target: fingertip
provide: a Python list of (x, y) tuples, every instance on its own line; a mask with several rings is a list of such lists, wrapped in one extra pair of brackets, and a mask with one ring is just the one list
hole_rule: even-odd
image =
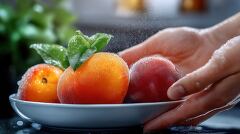
[(143, 129), (143, 133), (146, 134), (151, 132), (151, 129), (147, 126), (149, 125), (145, 125)]
[(150, 121), (144, 125), (144, 132), (148, 133), (158, 131), (156, 130), (164, 129), (170, 126), (171, 124), (171, 119), (169, 123), (169, 117), (171, 117), (171, 111), (170, 113), (168, 112), (165, 114), (161, 115), (158, 117)]
[(175, 100), (180, 99), (186, 95), (187, 94), (185, 89), (182, 85), (176, 84), (178, 85), (174, 85), (169, 88), (167, 92), (168, 97), (171, 99)]
[[(132, 63), (130, 61), (129, 57), (132, 55), (128, 53), (128, 49), (121, 51), (117, 53), (127, 64), (129, 67)], [(129, 55), (129, 56), (128, 57), (128, 55)]]
[(117, 56), (118, 54), (121, 58), (124, 54), (124, 50), (117, 53)]
[(155, 125), (154, 124), (150, 122), (151, 123), (146, 123), (148, 124), (144, 125), (143, 132), (144, 134), (151, 133), (157, 130), (155, 130)]
[(165, 124), (164, 120), (160, 121), (161, 120), (154, 120), (152, 121), (151, 121), (145, 125), (144, 126), (143, 130), (144, 134), (147, 133), (152, 133), (160, 131), (161, 129), (165, 129), (171, 125), (169, 124)]
[(144, 48), (144, 45), (140, 44), (132, 47), (119, 52), (118, 53), (119, 56), (125, 60), (125, 61), (129, 66), (141, 58), (147, 56), (146, 52)]

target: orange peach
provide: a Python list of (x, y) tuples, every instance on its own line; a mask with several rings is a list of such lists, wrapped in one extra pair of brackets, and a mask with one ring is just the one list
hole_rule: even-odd
[(23, 75), (22, 79), (18, 82), (19, 87), (18, 90), (18, 95), (19, 99), (28, 101), (41, 102), (55, 103), (59, 102), (59, 100), (57, 96), (57, 87), (58, 81), (63, 71), (57, 67), (53, 66), (54, 65), (43, 64), (40, 64), (36, 65), (27, 70), (27, 72)]
[(127, 92), (128, 87), (129, 83), (129, 72), (127, 64), (117, 55), (112, 53), (101, 52), (94, 54), (78, 68), (75, 71), (70, 67), (65, 70), (59, 81), (58, 90), (58, 96), (61, 103), (87, 104), (115, 104), (122, 103)]

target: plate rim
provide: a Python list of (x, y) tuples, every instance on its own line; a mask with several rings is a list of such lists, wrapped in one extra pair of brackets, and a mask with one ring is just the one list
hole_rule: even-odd
[(184, 99), (182, 100), (178, 100), (162, 102), (156, 102), (140, 103), (136, 103), (120, 104), (69, 104), (57, 103), (53, 103), (37, 102), (21, 100), (17, 98), (16, 99), (17, 93), (14, 93), (9, 96), (9, 100), (12, 101), (27, 104), (31, 104), (45, 106), (63, 107), (67, 107), (86, 108), (97, 108), (118, 107), (129, 107), (145, 106), (149, 106), (162, 105), (176, 103), (180, 103), (185, 101)]

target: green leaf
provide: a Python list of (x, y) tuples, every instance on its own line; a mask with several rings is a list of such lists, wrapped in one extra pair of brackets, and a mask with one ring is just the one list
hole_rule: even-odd
[(0, 6), (0, 22), (8, 23), (12, 18), (13, 16), (13, 12), (11, 8), (7, 6), (1, 5)]
[(91, 47), (96, 47), (97, 51), (97, 52), (102, 51), (103, 48), (108, 44), (110, 40), (113, 36), (108, 34), (102, 33), (98, 33), (90, 37), (90, 40), (94, 41), (93, 42), (91, 45)]
[(21, 35), (22, 38), (27, 39), (30, 43), (30, 41), (37, 42), (52, 43), (56, 41), (56, 36), (54, 34), (52, 29), (42, 29), (34, 25), (30, 24), (25, 24), (27, 25), (22, 25), (18, 30)]
[(53, 23), (54, 15), (50, 13), (40, 12), (33, 11), (31, 14), (31, 23), (37, 26), (42, 29), (48, 28), (52, 28), (53, 26), (52, 27)]
[(37, 52), (43, 59), (45, 63), (53, 65), (61, 68), (62, 69), (66, 69), (69, 65), (69, 63), (67, 57), (67, 52), (66, 48), (63, 48), (65, 47), (59, 45), (43, 44), (33, 44), (29, 47), (35, 49)]
[(86, 40), (84, 36), (78, 31), (70, 40), (68, 44), (68, 48), (67, 50), (69, 62), (71, 67), (75, 70), (85, 61), (82, 58), (83, 54), (86, 53), (87, 49), (90, 48), (90, 44), (89, 44), (88, 40)]
[(112, 36), (107, 34), (102, 33), (98, 33), (90, 37), (87, 36), (82, 33), (83, 32), (77, 31), (75, 35), (70, 40), (68, 46), (68, 56), (69, 62), (71, 67), (75, 70), (83, 63), (92, 55), (97, 52), (101, 51), (109, 42)]
[(88, 60), (89, 56), (90, 58), (92, 54), (93, 55), (96, 51), (96, 48), (90, 48), (92, 49), (88, 49), (84, 52), (79, 60), (80, 61), (80, 65), (87, 60)]

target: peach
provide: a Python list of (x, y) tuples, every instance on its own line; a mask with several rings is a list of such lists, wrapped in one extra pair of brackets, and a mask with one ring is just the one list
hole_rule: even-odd
[(103, 52), (99, 52), (94, 54), (78, 68), (75, 71), (70, 67), (66, 69), (60, 79), (58, 86), (58, 96), (61, 103), (85, 104), (115, 104), (122, 103), (127, 92), (128, 87), (129, 83), (129, 72), (127, 64), (117, 55), (112, 53)]
[(131, 69), (130, 70), (130, 82), (128, 91), (126, 99), (126, 101), (133, 102), (154, 102), (165, 101), (169, 100), (167, 95), (167, 91), (170, 86), (176, 81), (179, 79), (179, 74), (176, 69), (174, 64), (170, 61), (164, 58), (160, 57), (148, 57), (141, 59), (132, 65)]
[(18, 94), (19, 99), (28, 101), (41, 102), (55, 103), (59, 102), (57, 95), (57, 87), (58, 81), (63, 71), (57, 67), (53, 66), (54, 65), (42, 64), (38, 64), (28, 69), (26, 73), (24, 74), (22, 78), (18, 83), (19, 87), (17, 96)]

